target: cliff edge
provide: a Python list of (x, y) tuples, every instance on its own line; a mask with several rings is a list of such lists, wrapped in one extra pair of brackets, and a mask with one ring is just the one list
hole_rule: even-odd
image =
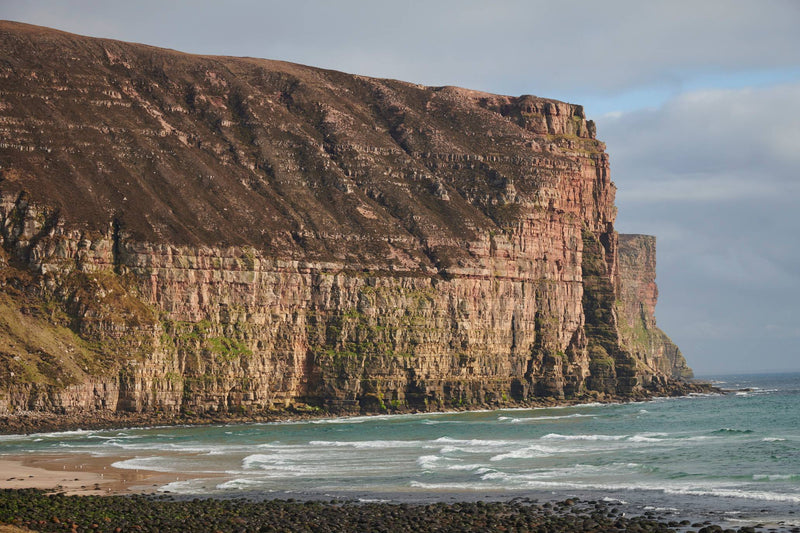
[(687, 390), (676, 380), (691, 375), (680, 352), (655, 326), (655, 243), (651, 238), (618, 236), (613, 227), (616, 210), (607, 154), (581, 106), (531, 96), (509, 97), (450, 87), (429, 87), (259, 59), (197, 56), (141, 45), (79, 36), (17, 23), (0, 23), (0, 412), (207, 414), (240, 415), (286, 408), (340, 412), (400, 411), (582, 399), (629, 398)]

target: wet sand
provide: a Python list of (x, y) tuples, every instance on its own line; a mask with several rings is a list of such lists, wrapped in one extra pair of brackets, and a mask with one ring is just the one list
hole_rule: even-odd
[[(68, 494), (90, 494), (101, 495), (124, 494), (144, 494), (157, 492), (158, 488), (171, 482), (192, 479), (197, 476), (136, 469), (125, 469), (115, 468), (112, 463), (133, 458), (128, 456), (99, 457), (88, 455), (71, 454), (57, 455), (40, 455), (35, 456), (13, 455), (0, 456), (0, 489), (21, 489), (32, 488)], [(205, 473), (202, 477), (213, 477)]]

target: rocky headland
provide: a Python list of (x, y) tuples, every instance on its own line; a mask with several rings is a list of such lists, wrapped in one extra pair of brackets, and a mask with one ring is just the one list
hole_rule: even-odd
[(289, 415), (396, 412), (642, 398), (700, 390), (679, 350), (655, 324), (655, 238), (617, 234), (609, 158), (582, 106), (531, 96), (502, 96), (452, 87), (430, 87), (260, 59), (192, 55), (136, 44), (84, 37), (23, 24), (0, 21), (0, 414), (5, 431), (78, 425), (266, 418)]

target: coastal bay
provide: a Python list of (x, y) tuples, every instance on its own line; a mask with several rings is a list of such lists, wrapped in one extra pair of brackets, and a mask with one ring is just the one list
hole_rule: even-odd
[[(554, 504), (569, 499), (598, 502), (631, 516), (658, 515), (663, 523), (677, 522), (726, 524), (738, 528), (767, 524), (784, 532), (800, 526), (795, 510), (800, 502), (800, 473), (795, 472), (800, 445), (797, 416), (800, 393), (800, 376), (793, 374), (719, 379), (717, 385), (736, 392), (698, 395), (622, 404), (596, 404), (530, 409), (338, 418), (276, 423), (77, 431), (0, 437), (0, 459), (19, 458), (23, 448), (27, 457), (43, 456), (41, 465), (82, 464), (97, 475), (99, 467), (114, 471), (114, 483), (101, 484), (100, 494), (154, 493), (177, 500), (243, 498), (248, 501), (286, 500), (393, 505), (420, 505), (492, 502), (503, 504), (525, 501)], [(140, 474), (140, 482), (119, 485), (120, 475), (129, 480)], [(52, 451), (62, 452), (56, 461)]]

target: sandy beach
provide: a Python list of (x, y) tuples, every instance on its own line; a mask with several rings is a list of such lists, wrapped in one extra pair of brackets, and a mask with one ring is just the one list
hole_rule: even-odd
[(98, 457), (86, 454), (65, 454), (61, 455), (37, 455), (33, 457), (21, 455), (12, 455), (0, 456), (0, 489), (18, 489), (33, 488), (68, 494), (88, 494), (101, 495), (143, 493), (155, 493), (158, 488), (170, 482), (190, 479), (195, 476), (136, 469), (121, 469), (113, 467), (112, 463), (131, 458), (122, 456)]

